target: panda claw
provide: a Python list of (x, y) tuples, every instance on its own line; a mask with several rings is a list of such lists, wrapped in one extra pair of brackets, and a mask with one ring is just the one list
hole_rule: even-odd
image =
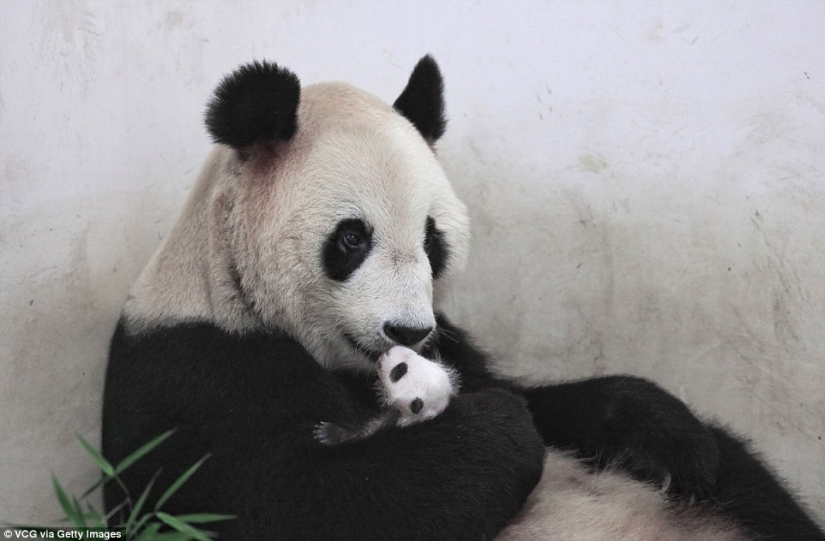
[(329, 446), (338, 445), (354, 438), (358, 435), (343, 427), (331, 422), (320, 422), (314, 427), (313, 434), (315, 440), (324, 445)]
[(331, 427), (333, 427), (332, 423), (325, 422), (321, 422), (314, 426), (313, 432), (313, 436), (315, 440), (325, 445), (333, 445), (334, 443), (330, 437)]

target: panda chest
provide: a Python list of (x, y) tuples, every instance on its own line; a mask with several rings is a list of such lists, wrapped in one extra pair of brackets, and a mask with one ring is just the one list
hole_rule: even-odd
[[(255, 415), (267, 416), (269, 425), (279, 425), (286, 431), (302, 430), (321, 422), (331, 422), (349, 426), (362, 423), (376, 416), (381, 411), (376, 376), (343, 372), (332, 372), (322, 367), (308, 355), (296, 357), (269, 358), (242, 376), (244, 381), (240, 388), (246, 389), (246, 404), (257, 403)], [(249, 402), (250, 394), (258, 398)]]

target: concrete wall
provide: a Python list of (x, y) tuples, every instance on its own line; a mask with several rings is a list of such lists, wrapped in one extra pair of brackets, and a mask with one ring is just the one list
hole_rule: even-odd
[(536, 379), (558, 379), (624, 371), (653, 378), (708, 417), (715, 417), (750, 435), (767, 458), (797, 488), (820, 519), (825, 520), (825, 86), (825, 3), (814, 1), (537, 1), (533, 2), (201, 1), (108, 2), (0, 0), (0, 453), (0, 520), (45, 521), (58, 516), (48, 477), (51, 470), (77, 492), (90, 480), (94, 470), (74, 441), (76, 432), (96, 441), (107, 343), (129, 286), (173, 222), (209, 144), (202, 125), (203, 107), (220, 75), (253, 58), (271, 58), (295, 70), (304, 82), (342, 78), (394, 100), (419, 56), (433, 52), (445, 74), (451, 124), (439, 150), (474, 219), (474, 256), (445, 307), (502, 358), (502, 371)]

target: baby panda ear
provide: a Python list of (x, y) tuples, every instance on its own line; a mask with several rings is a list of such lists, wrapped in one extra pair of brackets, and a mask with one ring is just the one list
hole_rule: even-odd
[(435, 61), (431, 56), (427, 55), (418, 62), (413, 71), (405, 88), (392, 106), (411, 122), (428, 142), (433, 143), (443, 135), (446, 127), (446, 120), (444, 112), (443, 83), (440, 71)]
[(225, 144), (239, 151), (246, 149), (255, 143), (269, 143), (292, 138), (297, 128), (297, 110), (300, 98), (300, 81), (292, 72), (273, 63), (256, 61), (240, 67), (221, 81), (207, 107), (206, 126), (215, 143)]

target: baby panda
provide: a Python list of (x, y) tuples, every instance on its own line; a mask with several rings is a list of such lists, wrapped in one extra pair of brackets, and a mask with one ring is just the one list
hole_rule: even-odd
[(315, 436), (322, 443), (332, 445), (367, 438), (383, 428), (391, 426), (406, 426), (432, 418), (445, 410), (451, 398), (458, 390), (457, 374), (450, 368), (438, 362), (424, 358), (412, 350), (403, 346), (395, 346), (379, 357), (376, 367), (380, 402), (386, 409), (377, 416), (358, 426), (342, 426), (327, 422), (322, 422), (316, 427)]
[(165, 488), (205, 455), (209, 458), (162, 507), (171, 514), (222, 513), (238, 517), (212, 527), (226, 540), (425, 541), (532, 540), (652, 541), (656, 540), (825, 539), (824, 535), (772, 473), (734, 435), (697, 419), (683, 403), (651, 382), (623, 375), (526, 387), (493, 374), (489, 358), (436, 308), (449, 280), (465, 267), (469, 243), (469, 219), (436, 156), (436, 144), (446, 129), (441, 72), (433, 59), (424, 57), (392, 104), (348, 84), (332, 82), (303, 86), (295, 73), (268, 61), (243, 65), (219, 83), (206, 111), (206, 127), (215, 142), (176, 224), (133, 285), (111, 342), (103, 402), (102, 453), (116, 463), (159, 434), (175, 428), (175, 435), (120, 474), (122, 483), (105, 485), (106, 512), (123, 515), (148, 485), (144, 506), (152, 509)]
[(415, 352), (402, 346), (395, 346), (378, 359), (377, 370), (382, 391), (383, 403), (399, 412), (398, 425), (403, 426), (433, 418), (446, 409), (451, 397), (458, 389), (457, 376), (454, 371), (438, 362), (426, 359)]

